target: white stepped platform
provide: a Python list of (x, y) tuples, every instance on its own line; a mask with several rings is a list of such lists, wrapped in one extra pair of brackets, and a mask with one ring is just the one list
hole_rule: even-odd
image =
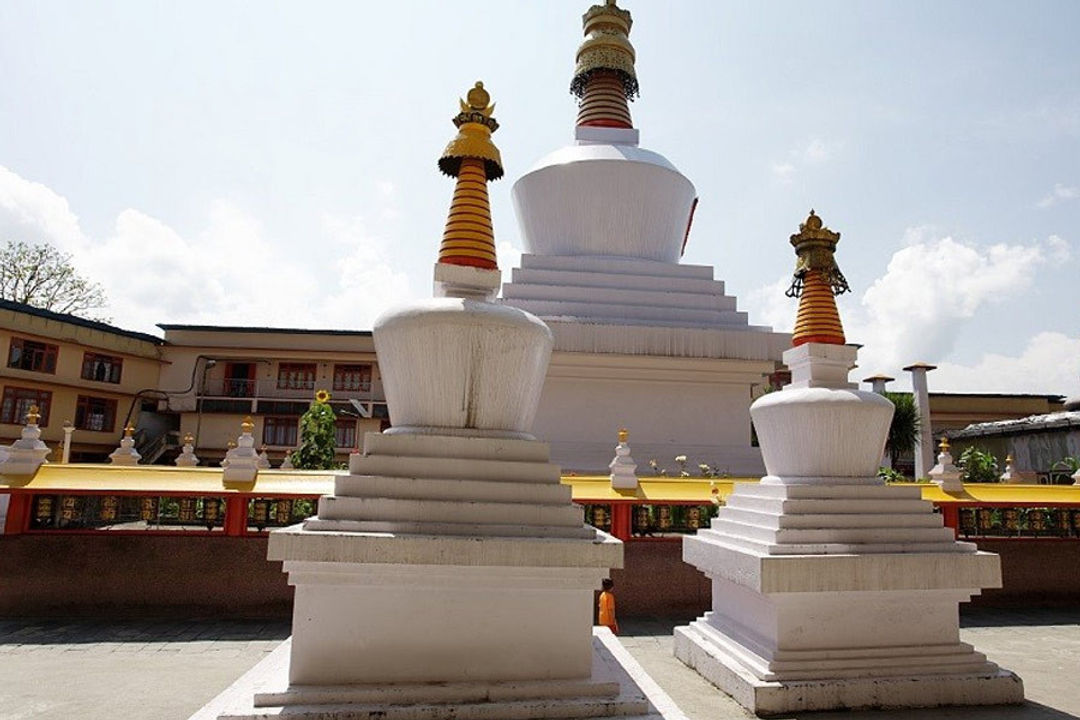
[(309, 686), (289, 683), (288, 666), (291, 643), (289, 639), (189, 720), (257, 720), (286, 717), (302, 720), (368, 720), (376, 716), (382, 720), (542, 720), (562, 718), (620, 718), (624, 720), (687, 720), (663, 690), (659, 688), (606, 628), (593, 628), (591, 670), (588, 679), (549, 681), (360, 684), (332, 686)]
[(1023, 682), (959, 640), (958, 605), (985, 588), (1001, 586), (1000, 566), (996, 555), (978, 552), (974, 544), (958, 542), (916, 487), (890, 487), (872, 478), (783, 478), (768, 476), (758, 485), (738, 485), (708, 529), (684, 540), (684, 560), (704, 571), (713, 584), (713, 611), (688, 626), (675, 629), (674, 654), (757, 715), (863, 707), (913, 707), (1018, 703), (1023, 701)]
[(748, 326), (747, 314), (736, 310), (736, 298), (725, 295), (724, 283), (712, 279), (712, 267), (693, 266), (630, 258), (585, 256), (547, 256), (524, 254), (519, 269), (514, 269), (511, 281), (503, 285), (502, 302), (528, 311), (546, 320), (568, 320), (596, 324), (741, 330), (763, 330)]
[[(587, 682), (591, 676), (590, 650), (593, 592), (612, 567), (622, 566), (622, 543), (586, 525), (549, 458), (547, 446), (539, 441), (456, 435), (368, 433), (363, 452), (350, 458), (350, 474), (337, 477), (334, 494), (320, 499), (318, 515), (299, 525), (270, 534), (268, 558), (282, 561), (290, 583), (296, 587), (288, 682), (331, 689), (341, 685), (445, 683)], [(439, 717), (396, 710), (392, 717)], [(529, 617), (545, 617), (546, 623), (522, 622)], [(359, 694), (356, 703), (373, 696)], [(481, 713), (461, 717), (490, 717)]]

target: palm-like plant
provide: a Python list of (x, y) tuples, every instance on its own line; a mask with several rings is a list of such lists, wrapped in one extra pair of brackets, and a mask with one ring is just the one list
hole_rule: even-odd
[(895, 468), (898, 462), (900, 455), (912, 449), (919, 440), (920, 428), (920, 419), (915, 404), (913, 395), (909, 393), (886, 392), (885, 397), (893, 403), (895, 409), (889, 430), (886, 446), (890, 456), (891, 464)]

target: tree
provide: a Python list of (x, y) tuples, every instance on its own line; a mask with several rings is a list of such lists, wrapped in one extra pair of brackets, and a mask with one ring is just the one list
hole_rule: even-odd
[(108, 322), (108, 318), (89, 314), (107, 305), (106, 294), (101, 286), (79, 275), (72, 262), (71, 255), (60, 251), (47, 243), (32, 244), (21, 241), (8, 241), (0, 251), (0, 298), (55, 312), (79, 315), (90, 319)]
[(291, 455), (293, 466), (298, 469), (315, 469), (322, 470), (335, 468), (334, 453), (335, 447), (336, 415), (329, 404), (330, 394), (324, 390), (319, 390), (309, 408), (300, 419), (301, 444)]
[(920, 419), (915, 404), (913, 395), (909, 393), (902, 393), (886, 392), (885, 397), (893, 403), (895, 409), (889, 430), (886, 446), (890, 455), (891, 465), (895, 468), (901, 455), (913, 449), (915, 445), (919, 440), (920, 428)]

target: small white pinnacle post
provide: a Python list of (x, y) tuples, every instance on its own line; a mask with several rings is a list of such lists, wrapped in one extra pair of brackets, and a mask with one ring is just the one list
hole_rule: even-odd
[(628, 443), (628, 431), (624, 428), (619, 430), (618, 437), (619, 441), (615, 449), (615, 456), (609, 465), (611, 471), (610, 478), (612, 488), (619, 490), (635, 490), (638, 486), (638, 478), (636, 474), (637, 465), (631, 456), (631, 452)]
[(940, 486), (943, 491), (950, 493), (961, 493), (964, 489), (960, 471), (954, 464), (947, 437), (943, 436), (939, 446), (940, 451), (937, 457), (937, 462), (928, 474), (932, 482)]

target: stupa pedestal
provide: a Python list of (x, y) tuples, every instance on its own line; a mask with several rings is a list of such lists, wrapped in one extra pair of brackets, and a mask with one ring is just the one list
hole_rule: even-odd
[(879, 394), (861, 391), (847, 379), (858, 350), (843, 344), (843, 332), (828, 285), (844, 281), (831, 259), (839, 234), (829, 232), (813, 214), (792, 240), (801, 256), (797, 284), (804, 287), (795, 336), (798, 345), (783, 354), (793, 379), (783, 390), (762, 396), (750, 407), (768, 473), (758, 485), (739, 485), (707, 529), (684, 539), (684, 559), (712, 579), (712, 611), (675, 633), (674, 654), (753, 712), (766, 716), (793, 712), (872, 707), (911, 707), (1018, 703), (1023, 701), (1023, 682), (959, 639), (958, 606), (986, 587), (1001, 587), (999, 556), (977, 551), (975, 544), (958, 542), (916, 487), (888, 486), (876, 476), (894, 406)]

